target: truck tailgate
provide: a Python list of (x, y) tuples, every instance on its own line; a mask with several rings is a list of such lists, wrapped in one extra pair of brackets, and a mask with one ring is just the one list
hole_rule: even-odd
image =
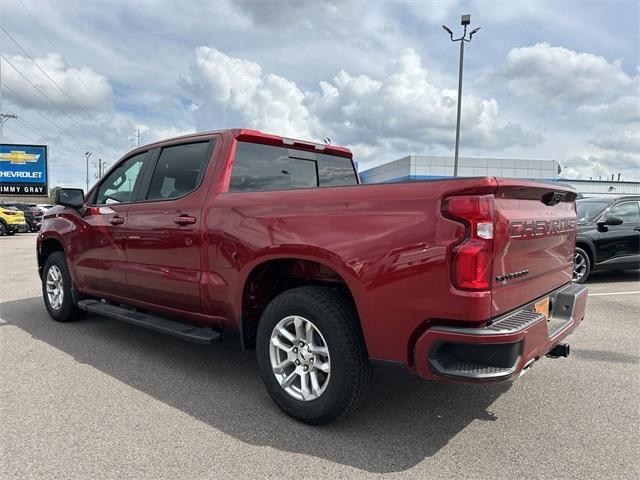
[(557, 185), (498, 178), (498, 187), (495, 194), (495, 224), (492, 292), (492, 316), (499, 315), (541, 296), (571, 281), (572, 277), (576, 230), (575, 192), (569, 188)]

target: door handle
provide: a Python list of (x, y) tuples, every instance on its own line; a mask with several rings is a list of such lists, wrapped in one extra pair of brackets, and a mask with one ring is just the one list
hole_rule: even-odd
[(108, 221), (113, 225), (120, 225), (124, 223), (124, 218), (117, 216), (113, 216), (115, 217), (111, 217)]
[(178, 224), (179, 225), (186, 225), (195, 224), (197, 218), (185, 215), (182, 215), (175, 218), (174, 219), (174, 223)]

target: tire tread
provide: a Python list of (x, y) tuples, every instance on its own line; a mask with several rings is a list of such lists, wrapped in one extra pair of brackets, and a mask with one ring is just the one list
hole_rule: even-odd
[[(369, 393), (372, 382), (372, 369), (369, 361), (356, 310), (352, 302), (343, 294), (331, 288), (322, 286), (305, 286), (285, 291), (275, 298), (268, 306), (260, 323), (274, 311), (284, 305), (310, 305), (322, 312), (323, 317), (331, 319), (337, 341), (329, 349), (342, 349), (341, 353), (345, 355), (350, 368), (345, 372), (347, 376), (344, 380), (348, 387), (340, 390), (340, 396), (331, 402), (331, 407), (319, 415), (305, 413), (303, 408), (292, 408), (280, 400), (279, 395), (270, 392), (277, 404), (287, 413), (297, 419), (310, 424), (318, 425), (325, 424), (344, 416), (355, 409)], [(268, 369), (263, 365), (261, 369), (262, 377), (272, 375), (269, 364)], [(258, 333), (258, 341), (265, 335), (269, 336), (271, 331)], [(271, 383), (264, 381), (269, 391)]]
[[(51, 318), (55, 321), (64, 323), (78, 320), (85, 316), (86, 312), (78, 308), (72, 293), (73, 287), (73, 282), (68, 267), (64, 253), (59, 250), (50, 254), (47, 258), (43, 269), (42, 286), (43, 299), (48, 312)], [(48, 302), (46, 290), (46, 278), (48, 270), (51, 265), (56, 265), (60, 270), (63, 277), (64, 289), (65, 287), (63, 303), (62, 307), (57, 311), (51, 308)]]

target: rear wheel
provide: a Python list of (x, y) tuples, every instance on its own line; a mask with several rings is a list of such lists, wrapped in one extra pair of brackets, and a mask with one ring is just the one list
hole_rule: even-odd
[(73, 285), (64, 254), (61, 252), (54, 252), (47, 259), (43, 270), (42, 281), (42, 288), (45, 305), (49, 314), (53, 320), (60, 322), (69, 322), (83, 317), (85, 313), (77, 307), (72, 291)]
[(576, 247), (574, 255), (573, 281), (581, 284), (585, 282), (590, 272), (591, 268), (591, 263), (588, 255), (582, 248)]
[(257, 355), (261, 376), (269, 393), (277, 405), (290, 416), (303, 422), (316, 425), (326, 424), (351, 411), (362, 401), (369, 389), (371, 382), (371, 369), (355, 309), (352, 304), (343, 294), (326, 287), (309, 286), (288, 290), (277, 296), (264, 311), (257, 331)]

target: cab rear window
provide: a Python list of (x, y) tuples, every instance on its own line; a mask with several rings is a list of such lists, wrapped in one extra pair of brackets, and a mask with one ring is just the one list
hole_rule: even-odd
[(229, 192), (248, 192), (293, 189), (357, 185), (357, 178), (351, 160), (347, 158), (306, 151), (246, 142), (239, 142), (236, 149), (231, 178)]

